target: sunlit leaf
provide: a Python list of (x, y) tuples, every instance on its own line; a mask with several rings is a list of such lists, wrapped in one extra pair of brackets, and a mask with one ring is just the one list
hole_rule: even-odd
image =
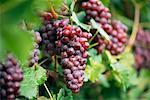
[(81, 22), (84, 22), (86, 14), (84, 11), (80, 11), (82, 12), (77, 13), (78, 20)]
[(21, 95), (26, 97), (30, 99), (34, 97), (36, 97), (36, 96), (38, 92), (38, 84), (36, 79), (35, 78), (35, 72), (33, 68), (27, 68), (24, 72), (24, 78), (21, 84), (20, 91), (20, 93)]
[(101, 0), (101, 1), (104, 5), (108, 7), (110, 2), (110, 0)]
[(61, 89), (60, 89), (58, 94), (57, 95), (57, 100), (64, 100), (65, 92), (63, 88)]
[(76, 12), (72, 12), (72, 14), (71, 18), (77, 25), (86, 30), (89, 32), (91, 27), (91, 26), (85, 24), (80, 22), (77, 17), (75, 13)]
[(98, 23), (96, 23), (94, 19), (91, 19), (90, 21), (92, 25), (93, 28), (98, 30), (99, 32), (105, 39), (110, 40), (109, 35), (102, 29)]
[(46, 80), (47, 79), (46, 74), (46, 70), (42, 67), (38, 65), (36, 65), (35, 76), (36, 74), (35, 78), (36, 77), (37, 82), (39, 85), (43, 84)]
[(74, 7), (75, 5), (75, 1), (73, 0), (70, 6), (70, 10), (73, 14)]

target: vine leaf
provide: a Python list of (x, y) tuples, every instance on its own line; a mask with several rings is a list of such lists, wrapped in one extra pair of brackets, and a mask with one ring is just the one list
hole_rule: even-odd
[(71, 90), (70, 90), (65, 87), (63, 88), (61, 88), (56, 96), (56, 94), (53, 94), (53, 99), (56, 100), (73, 100), (73, 98)]
[(61, 89), (60, 89), (58, 94), (57, 95), (57, 100), (64, 100), (65, 92), (63, 88)]
[(35, 72), (33, 68), (27, 68), (26, 70), (25, 68), (24, 75), (24, 79), (21, 84), (20, 90), (20, 94), (23, 96), (28, 97), (26, 98), (32, 99), (34, 96), (35, 98), (38, 92), (38, 84), (36, 79), (35, 78)]
[(65, 0), (66, 3), (68, 7), (72, 4), (73, 0)]
[(101, 0), (101, 1), (104, 5), (108, 7), (110, 3), (110, 0)]
[(46, 80), (47, 79), (46, 76), (46, 70), (42, 67), (38, 65), (36, 65), (36, 69), (35, 72), (38, 85), (39, 85), (43, 84)]
[(85, 20), (86, 13), (83, 11), (81, 11), (77, 13), (78, 20), (81, 22), (84, 22)]
[(91, 19), (90, 21), (92, 25), (93, 28), (98, 30), (101, 35), (106, 39), (110, 41), (110, 37), (109, 36), (100, 26), (97, 22), (96, 23), (94, 19)]
[[(126, 89), (130, 84), (132, 80), (130, 82), (130, 79), (134, 78), (134, 75), (132, 67), (129, 63), (129, 65), (127, 64), (122, 63), (126, 60), (124, 59), (129, 59), (123, 54), (118, 58), (117, 58), (119, 61), (116, 60), (116, 57), (112, 56), (108, 51), (106, 51), (102, 54), (103, 58), (103, 61), (106, 67), (109, 67), (107, 68), (111, 71), (114, 78), (120, 87), (122, 87), (125, 92)], [(131, 58), (130, 60), (132, 60)], [(130, 64), (130, 61), (129, 62)]]
[(96, 56), (91, 56), (88, 61), (89, 61), (88, 65), (86, 66), (85, 75), (85, 80), (83, 81), (88, 81), (89, 80), (93, 82), (99, 81), (100, 79), (101, 74), (105, 71), (105, 67), (102, 63), (102, 59), (101, 55), (94, 55)]
[(111, 64), (113, 71), (112, 71), (115, 78), (119, 84), (120, 84), (124, 91), (125, 91), (128, 86), (129, 86), (129, 77), (130, 73), (128, 69), (124, 66), (119, 63), (113, 63), (115, 64)]
[(96, 56), (97, 54), (97, 53), (96, 49), (92, 49), (94, 48), (88, 50), (89, 57), (90, 56)]
[(89, 32), (91, 28), (91, 26), (85, 24), (80, 22), (78, 19), (78, 18), (75, 12), (72, 12), (72, 14), (71, 18), (77, 25), (86, 30)]
[(75, 6), (75, 2), (76, 1), (72, 0), (72, 2), (70, 6), (70, 11), (73, 12)]
[(34, 97), (36, 97), (36, 96), (38, 92), (38, 86), (42, 84), (46, 81), (46, 70), (41, 67), (42, 66), (36, 65), (36, 70), (34, 67), (30, 68), (25, 68), (24, 71), (24, 80), (22, 81), (20, 90), (21, 94), (22, 95), (30, 99)]

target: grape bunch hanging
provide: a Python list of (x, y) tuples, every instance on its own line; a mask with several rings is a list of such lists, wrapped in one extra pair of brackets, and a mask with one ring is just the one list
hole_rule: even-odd
[(135, 59), (135, 67), (138, 69), (145, 68), (150, 69), (150, 31), (146, 30), (140, 29), (137, 34), (135, 45), (135, 53), (134, 51)]
[[(94, 43), (98, 43), (99, 44), (95, 46), (95, 47), (99, 53), (102, 53), (104, 49), (105, 49), (109, 50), (112, 55), (117, 55), (123, 52), (124, 48), (124, 44), (125, 45), (127, 41), (127, 37), (126, 32), (127, 34), (127, 27), (120, 22), (115, 20), (112, 21), (111, 18), (111, 13), (110, 13), (108, 8), (103, 5), (99, 0), (90, 0), (86, 2), (83, 2), (82, 4), (82, 8), (85, 10), (86, 14), (86, 19), (89, 21), (92, 17), (98, 24), (99, 22), (100, 27), (103, 28), (104, 31), (107, 32), (110, 37), (110, 41), (109, 42), (105, 40), (102, 36), (98, 34), (94, 39)], [(94, 30), (91, 31), (92, 34), (96, 34), (96, 31)]]
[(15, 97), (19, 95), (20, 82), (23, 80), (23, 75), (22, 70), (21, 70), (19, 65), (17, 61), (13, 56), (9, 54), (6, 60), (5, 64), (2, 64), (1, 62), (0, 67), (0, 100), (15, 100)]
[(58, 39), (57, 43), (57, 47), (60, 48), (61, 48), (61, 63), (63, 70), (66, 83), (68, 88), (69, 88), (75, 93), (79, 91), (81, 86), (83, 85), (84, 76), (84, 72), (86, 65), (86, 60), (88, 56), (87, 50), (89, 46), (88, 39), (90, 39), (92, 35), (91, 34), (86, 32), (82, 32), (82, 30), (78, 27), (73, 26), (69, 25), (68, 25), (64, 27), (57, 32), (57, 39)]
[(44, 51), (45, 51), (47, 55), (51, 56), (56, 55), (61, 57), (60, 62), (61, 66), (62, 65), (64, 72), (64, 76), (66, 81), (67, 87), (71, 89), (75, 93), (79, 91), (81, 86), (83, 85), (84, 74), (84, 70), (86, 66), (86, 60), (88, 56), (87, 50), (89, 45), (88, 42), (92, 35), (90, 33), (84, 32), (78, 27), (73, 26), (69, 25), (69, 19), (56, 20), (51, 18), (48, 20), (44, 20), (44, 23), (39, 32), (41, 33), (44, 46)]

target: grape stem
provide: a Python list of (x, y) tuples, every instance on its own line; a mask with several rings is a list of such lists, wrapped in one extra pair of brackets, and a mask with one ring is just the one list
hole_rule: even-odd
[(43, 61), (38, 64), (41, 65), (47, 61), (49, 59), (47, 58), (43, 60)]
[(134, 18), (134, 22), (131, 35), (129, 40), (128, 45), (126, 48), (127, 52), (128, 50), (129, 52), (134, 44), (138, 30), (139, 26), (140, 16), (140, 11), (141, 5), (135, 2), (133, 2), (133, 3), (135, 7), (135, 13)]
[(89, 40), (89, 43), (91, 43), (94, 38), (95, 38), (98, 33), (98, 30), (97, 30), (93, 37)]
[(56, 20), (58, 18), (58, 14), (57, 14), (52, 6), (50, 7), (50, 11), (52, 14), (52, 15)]
[(44, 82), (44, 86), (50, 97), (50, 100), (54, 100), (51, 94), (49, 89), (48, 88)]
[(95, 46), (99, 44), (100, 43), (95, 43), (91, 45), (90, 45), (88, 49), (93, 48)]
[(67, 5), (63, 3), (63, 6), (68, 10), (70, 9), (66, 6)]

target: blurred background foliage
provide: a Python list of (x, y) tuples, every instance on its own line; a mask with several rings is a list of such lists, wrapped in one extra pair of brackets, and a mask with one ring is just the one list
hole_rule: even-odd
[[(100, 55), (97, 55), (97, 53), (94, 49), (90, 49), (89, 52), (90, 57), (89, 57), (85, 75), (85, 83), (81, 91), (77, 94), (72, 94), (71, 91), (66, 88), (64, 84), (61, 80), (59, 81), (52, 78), (48, 78), (46, 82), (47, 86), (51, 92), (54, 99), (55, 100), (115, 100), (150, 100), (150, 70), (144, 69), (137, 71), (134, 67), (134, 56), (132, 51), (126, 51), (121, 55), (116, 57), (110, 55), (107, 51)], [(33, 41), (32, 30), (35, 30), (42, 23), (39, 17), (39, 13), (43, 11), (51, 9), (51, 7), (59, 11), (59, 9), (64, 1), (64, 0), (0, 0), (0, 60), (2, 61), (7, 53), (11, 52), (20, 60), (22, 65), (24, 65), (29, 55), (30, 50), (33, 48)], [(134, 22), (135, 3), (141, 6), (140, 13), (140, 26), (146, 29), (150, 29), (150, 0), (101, 0), (105, 6), (109, 7), (114, 19), (118, 19), (128, 26), (129, 30), (128, 35), (129, 33), (129, 38), (130, 37)], [(24, 69), (25, 79), (22, 84), (21, 91), (21, 95), (24, 97), (18, 97), (21, 98), (26, 97), (32, 99), (36, 98), (39, 100), (47, 100), (48, 94), (45, 90), (41, 90), (44, 85), (40, 85), (45, 82), (46, 75), (42, 73), (46, 73), (44, 69), (40, 69), (40, 67), (35, 71), (32, 69)], [(71, 17), (76, 20), (73, 20), (83, 28), (88, 27), (82, 23), (85, 13), (81, 11), (75, 14), (77, 15)], [(72, 9), (70, 6), (73, 1), (71, 0), (65, 0), (67, 5)], [(75, 11), (79, 11), (76, 7), (78, 7), (81, 1), (82, 0), (78, 0), (75, 7)], [(57, 74), (62, 78), (61, 67), (59, 66), (60, 69)], [(53, 70), (53, 65), (49, 66), (49, 70)], [(44, 91), (41, 94), (38, 90)], [(41, 96), (37, 96), (38, 93)], [(47, 97), (43, 97), (43, 93), (45, 96)], [(35, 78), (36, 74), (38, 76)], [(33, 83), (31, 86), (31, 82)], [(28, 88), (25, 87), (28, 86)]]

